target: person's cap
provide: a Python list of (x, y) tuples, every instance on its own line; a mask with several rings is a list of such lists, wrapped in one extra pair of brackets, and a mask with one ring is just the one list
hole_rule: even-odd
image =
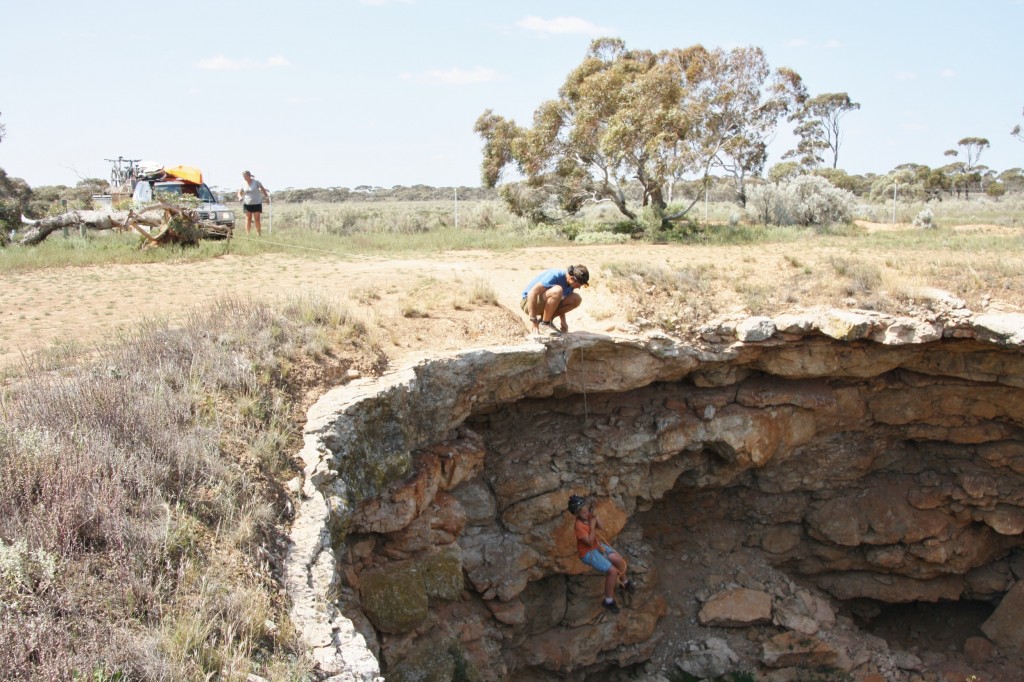
[(582, 286), (588, 286), (589, 280), (589, 271), (585, 265), (571, 265), (569, 269), (569, 274)]
[(243, 173), (243, 175), (251, 176), (251, 174), (249, 170), (244, 170)]

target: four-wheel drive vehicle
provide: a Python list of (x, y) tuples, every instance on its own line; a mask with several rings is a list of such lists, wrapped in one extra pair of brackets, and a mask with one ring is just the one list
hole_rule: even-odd
[[(160, 199), (159, 194), (188, 195), (196, 197), (200, 203), (196, 210), (201, 219), (232, 227), (235, 223), (235, 213), (218, 200), (208, 186), (201, 179), (199, 172), (173, 174), (179, 167), (167, 171), (161, 170), (142, 177), (135, 186), (133, 194), (133, 201), (138, 207)], [(178, 175), (188, 175), (187, 179)]]

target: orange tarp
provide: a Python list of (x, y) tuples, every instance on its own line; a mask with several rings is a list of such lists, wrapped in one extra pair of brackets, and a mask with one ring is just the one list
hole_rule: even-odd
[(202, 174), (200, 169), (190, 166), (181, 165), (177, 166), (164, 168), (164, 172), (168, 175), (173, 176), (191, 183), (202, 184)]

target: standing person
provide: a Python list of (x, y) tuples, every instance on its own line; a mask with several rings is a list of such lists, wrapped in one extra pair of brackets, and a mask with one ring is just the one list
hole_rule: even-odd
[(245, 170), (242, 175), (244, 183), (242, 188), (238, 192), (238, 199), (242, 201), (246, 221), (245, 228), (248, 235), (250, 231), (255, 216), (256, 235), (261, 236), (261, 224), (262, 200), (266, 197), (269, 201), (269, 193), (259, 180), (254, 178), (249, 171)]
[(559, 335), (559, 331), (552, 322), (555, 317), (559, 317), (561, 333), (569, 330), (565, 315), (579, 306), (583, 299), (576, 289), (587, 286), (589, 281), (589, 271), (585, 265), (571, 265), (564, 269), (554, 268), (546, 270), (532, 280), (522, 292), (521, 308), (529, 317), (534, 333), (549, 335)]
[[(614, 599), (614, 591), (620, 575), (625, 575), (626, 567), (624, 558), (598, 537), (597, 531), (603, 527), (595, 511), (592, 500), (576, 495), (571, 495), (568, 502), (568, 511), (575, 516), (575, 532), (578, 554), (582, 561), (598, 571), (606, 574), (604, 596), (602, 606), (613, 614), (619, 613), (619, 608)], [(634, 586), (631, 580), (626, 580), (623, 586), (627, 592), (633, 592)]]

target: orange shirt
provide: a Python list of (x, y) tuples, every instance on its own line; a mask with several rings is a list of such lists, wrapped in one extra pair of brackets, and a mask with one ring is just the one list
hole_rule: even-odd
[(599, 544), (595, 534), (594, 545), (588, 544), (588, 539), (591, 529), (590, 525), (584, 520), (577, 518), (575, 522), (575, 534), (577, 541), (577, 548), (578, 554), (581, 559), (590, 551), (597, 548)]

